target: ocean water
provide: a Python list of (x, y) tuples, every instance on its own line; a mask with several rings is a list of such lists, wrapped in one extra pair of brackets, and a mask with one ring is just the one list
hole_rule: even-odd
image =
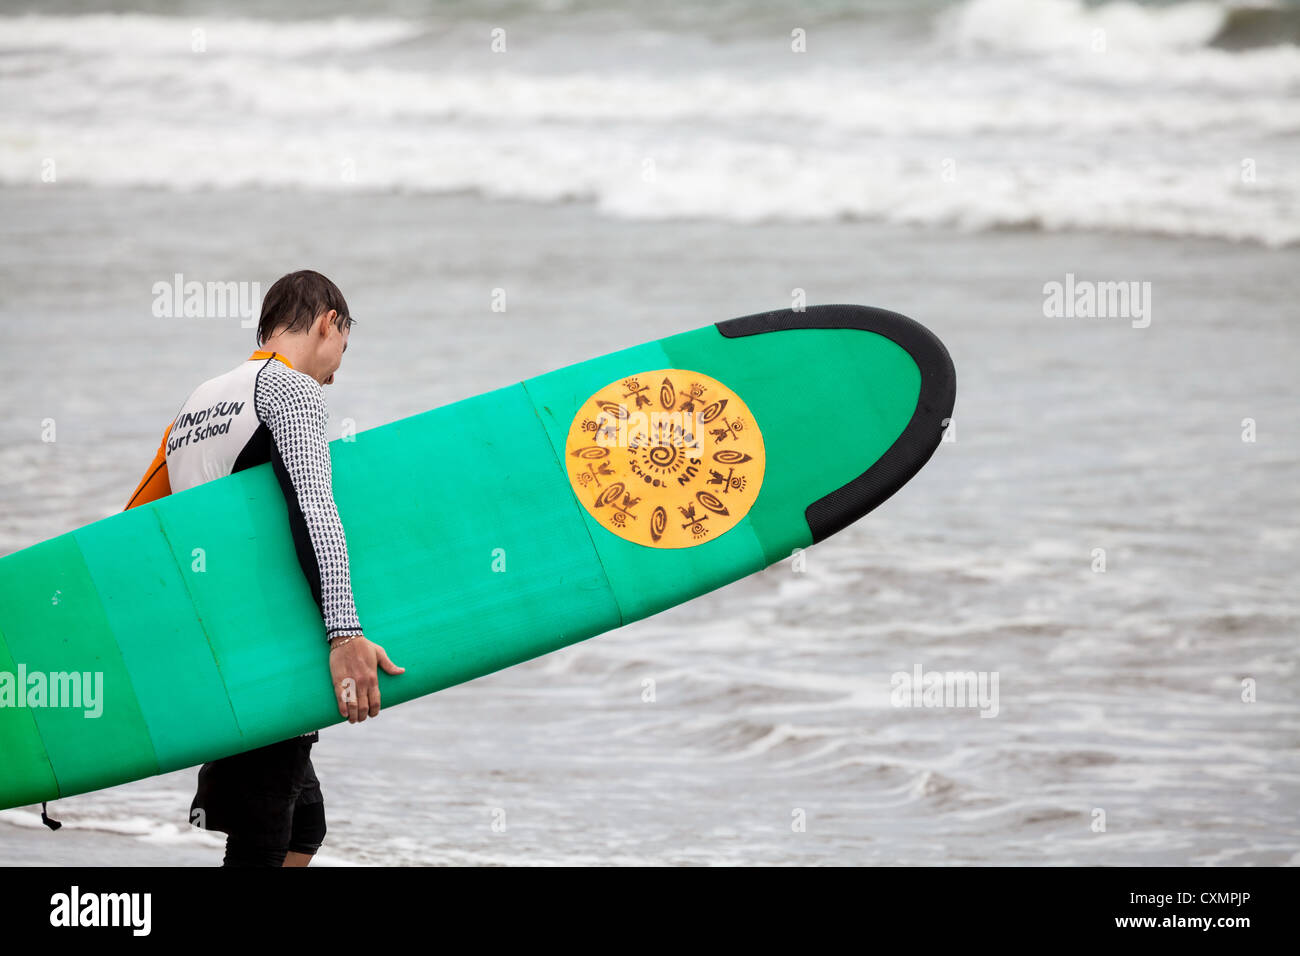
[(633, 11), (606, 2), (517, 2), (369, 5), (375, 16), (329, 15), (328, 5), (256, 4), (236, 14), (226, 4), (190, 3), (112, 14), (72, 15), (58, 1), (0, 19), (0, 78), (6, 97), (0, 120), (0, 185), (39, 183), (51, 162), (59, 183), (101, 187), (302, 189), (325, 192), (471, 193), (485, 198), (590, 203), (607, 215), (633, 221), (697, 218), (728, 222), (872, 220), (973, 230), (998, 228), (1089, 229), (1227, 238), (1283, 247), (1297, 242), (1300, 47), (1268, 41), (1295, 33), (1300, 12), (1292, 3), (1266, 16), (1207, 2), (1085, 5), (1077, 0), (971, 0), (961, 3), (689, 3)]
[[(335, 435), (345, 419), (367, 428), (627, 345), (790, 303), (791, 297), (886, 306), (922, 320), (950, 346), (959, 378), (954, 441), (878, 512), (791, 561), (629, 627), (322, 735), (314, 755), (331, 824), (321, 864), (1294, 864), (1300, 862), (1300, 696), (1296, 691), (1300, 350), (1296, 321), (1300, 54), (1295, 4), (1246, 10), (1208, 2), (1147, 5), (971, 0), (962, 3), (664, 4), (645, 11), (592, 2), (349, 5), (137, 3), (108, 15), (76, 2), (5, 5), (0, 26), (0, 555), (120, 510), (188, 389), (243, 359), (254, 343), (237, 318), (154, 318), (154, 284), (171, 278), (269, 283), (291, 268), (317, 267), (340, 283), (359, 322), (329, 401)], [(0, 863), (218, 862), (221, 840), (186, 825), (196, 769), (54, 803), (65, 829), (47, 834), (32, 807), (0, 812)], [(997, 675), (997, 709), (895, 707), (892, 676), (917, 669)], [(1072, 281), (1148, 283), (1145, 317), (1047, 317), (1044, 286)], [(806, 30), (807, 53), (791, 52), (792, 30)]]

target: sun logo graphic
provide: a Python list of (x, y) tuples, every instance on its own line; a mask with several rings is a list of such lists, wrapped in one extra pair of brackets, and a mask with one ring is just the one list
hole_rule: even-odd
[(718, 538), (744, 519), (760, 493), (765, 467), (765, 451), (758, 423), (739, 395), (719, 381), (699, 372), (677, 369), (659, 369), (624, 378), (603, 387), (585, 401), (574, 416), (566, 443), (565, 464), (572, 488), (589, 514), (606, 529), (632, 543), (658, 548), (687, 548)]

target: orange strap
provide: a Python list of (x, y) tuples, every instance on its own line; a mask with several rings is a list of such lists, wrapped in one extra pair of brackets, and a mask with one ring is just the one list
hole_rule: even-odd
[(156, 455), (126, 506), (124, 511), (168, 495), (171, 491), (166, 462), (166, 442), (172, 426), (169, 424), (164, 432)]
[(279, 353), (265, 350), (257, 350), (250, 356), (249, 360), (259, 360), (263, 359), (274, 358), (293, 369), (292, 363), (286, 357)]

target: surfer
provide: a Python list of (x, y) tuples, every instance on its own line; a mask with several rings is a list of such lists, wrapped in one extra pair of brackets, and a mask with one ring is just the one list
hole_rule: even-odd
[[(392, 676), (402, 673), (381, 647), (365, 638), (353, 601), (345, 536), (333, 496), (322, 386), (332, 384), (346, 350), (353, 320), (338, 286), (318, 272), (303, 270), (283, 276), (270, 287), (263, 301), (257, 332), (258, 349), (234, 370), (203, 383), (192, 392), (165, 431), (157, 453), (127, 505), (128, 509), (213, 479), (269, 461), (284, 493), (296, 553), (323, 619), (333, 685), (340, 714), (353, 724), (380, 713), (379, 667)], [(326, 832), (322, 794), (309, 755), (319, 732), (314, 732), (202, 765), (191, 810), (192, 824), (228, 833), (223, 866), (308, 866)]]

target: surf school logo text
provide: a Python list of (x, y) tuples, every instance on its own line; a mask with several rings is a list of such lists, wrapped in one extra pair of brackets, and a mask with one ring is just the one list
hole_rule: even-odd
[(261, 299), (260, 282), (200, 282), (196, 280), (186, 281), (182, 273), (175, 273), (171, 283), (164, 281), (155, 282), (151, 290), (154, 296), (151, 314), (158, 318), (240, 318), (242, 328), (254, 328), (259, 313), (257, 307)]
[(235, 417), (241, 414), (245, 406), (244, 402), (223, 401), (198, 411), (185, 413), (176, 419), (168, 436), (167, 445), (167, 454), (171, 454), (181, 447), (202, 441), (207, 438), (228, 433)]
[(1043, 315), (1048, 318), (1129, 318), (1133, 328), (1145, 328), (1150, 325), (1152, 301), (1151, 282), (1125, 281), (1098, 282), (1087, 280), (1076, 280), (1074, 273), (1067, 273), (1064, 282), (1050, 281), (1043, 286)]

